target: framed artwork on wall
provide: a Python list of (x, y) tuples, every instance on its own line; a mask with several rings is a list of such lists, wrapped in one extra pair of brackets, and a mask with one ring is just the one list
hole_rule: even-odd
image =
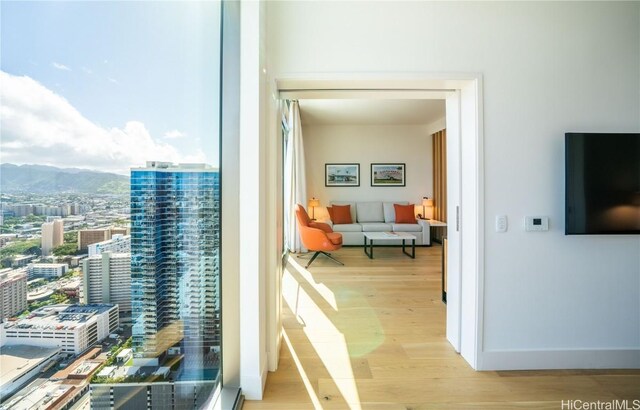
[(325, 187), (356, 187), (360, 186), (360, 163), (325, 163)]
[(405, 163), (371, 163), (371, 187), (402, 187), (406, 186)]

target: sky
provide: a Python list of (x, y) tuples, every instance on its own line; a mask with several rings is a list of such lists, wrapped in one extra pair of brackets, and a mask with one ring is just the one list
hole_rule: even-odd
[(204, 162), (218, 167), (219, 155), (219, 3), (211, 1), (143, 1), (139, 2), (107, 1), (64, 2), (60, 1), (1, 1), (0, 9), (0, 162), (85, 168), (127, 174), (130, 167), (141, 166), (148, 160), (183, 162)]

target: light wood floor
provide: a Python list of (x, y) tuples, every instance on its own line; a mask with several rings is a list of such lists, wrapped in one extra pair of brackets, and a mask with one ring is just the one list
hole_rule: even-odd
[(399, 248), (375, 248), (374, 260), (367, 259), (360, 248), (343, 248), (333, 254), (346, 265), (341, 267), (320, 256), (308, 271), (303, 268), (305, 260), (292, 257), (283, 279), (284, 338), (278, 370), (268, 375), (264, 401), (245, 401), (244, 409), (296, 410), (317, 408), (334, 409), (413, 409), (561, 409), (561, 400), (604, 401), (619, 399), (640, 399), (640, 371), (620, 370), (474, 372), (445, 339), (445, 307), (441, 301), (441, 246), (418, 248), (416, 260), (404, 256)]

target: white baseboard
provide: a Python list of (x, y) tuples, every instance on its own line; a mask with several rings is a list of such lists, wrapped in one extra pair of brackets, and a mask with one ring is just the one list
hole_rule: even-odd
[(267, 363), (268, 365), (267, 370), (270, 372), (274, 372), (277, 370), (279, 361), (279, 352), (281, 351), (282, 339), (282, 335), (283, 334), (279, 333), (275, 344), (275, 348), (271, 350), (267, 353), (267, 359), (268, 357)]
[(554, 369), (640, 369), (640, 349), (608, 349), (586, 350), (547, 350), (525, 351), (487, 351), (479, 353), (478, 370), (531, 370)]
[(258, 375), (247, 376), (241, 377), (241, 385), (242, 393), (246, 400), (261, 400), (263, 396), (264, 389), (266, 385), (267, 375), (267, 367), (266, 353), (260, 366), (260, 374)]
[(266, 386), (267, 377), (268, 373), (268, 357), (266, 357), (261, 366), (261, 377), (262, 381), (261, 384), (262, 392), (263, 394)]

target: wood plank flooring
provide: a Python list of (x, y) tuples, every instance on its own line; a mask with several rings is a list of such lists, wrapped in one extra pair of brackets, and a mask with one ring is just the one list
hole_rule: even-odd
[(561, 409), (561, 400), (606, 401), (620, 399), (640, 399), (640, 370), (620, 370), (475, 372), (453, 349), (445, 339), (445, 306), (441, 301), (441, 246), (417, 249), (416, 260), (404, 256), (399, 248), (376, 248), (374, 260), (369, 260), (360, 248), (344, 248), (332, 254), (346, 264), (343, 268), (320, 256), (307, 271), (303, 267), (307, 260), (291, 256), (283, 280), (283, 341), (278, 370), (268, 375), (263, 401), (245, 401), (244, 410), (358, 409), (376, 410), (471, 409)]

